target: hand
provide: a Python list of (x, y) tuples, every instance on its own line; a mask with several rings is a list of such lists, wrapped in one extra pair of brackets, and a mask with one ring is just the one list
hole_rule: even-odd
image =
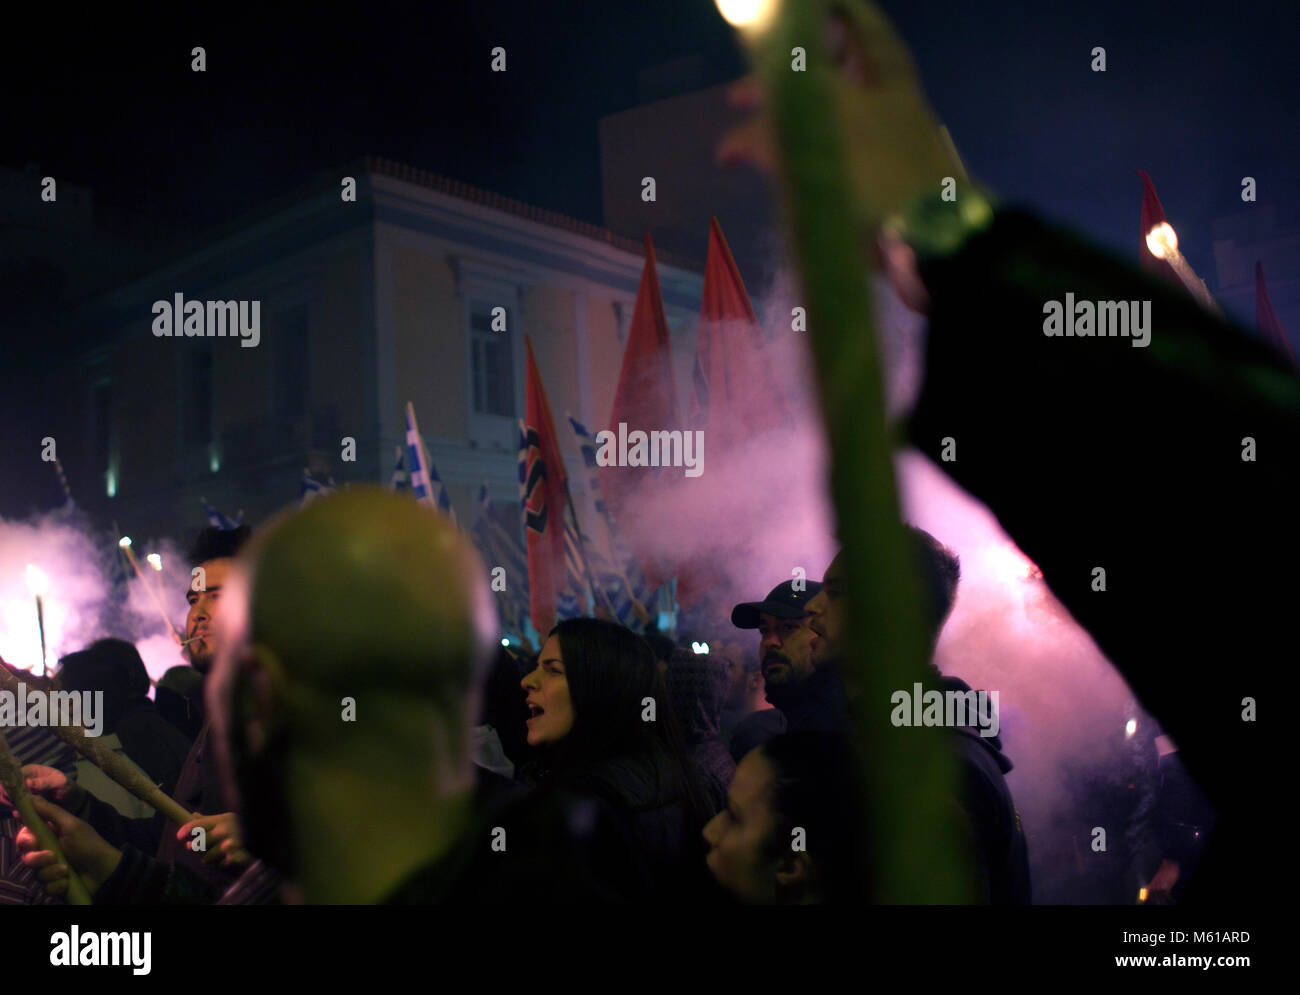
[(22, 771), (27, 782), (28, 790), (34, 795), (39, 795), (70, 811), (79, 810), (87, 792), (74, 781), (69, 780), (62, 772), (54, 768), (32, 764), (23, 766)]
[[(41, 794), (46, 795), (56, 801), (61, 801), (64, 795), (68, 794), (72, 786), (64, 774), (55, 768), (29, 763), (21, 768), (28, 790), (34, 795)], [(0, 785), (0, 802), (12, 808), (14, 802), (2, 785)]]
[[(122, 857), (121, 852), (106, 842), (92, 827), (55, 804), (35, 795), (32, 799), (38, 813), (53, 830), (66, 858), (82, 879), (92, 897), (116, 868)], [(68, 891), (69, 865), (59, 861), (52, 851), (40, 849), (34, 833), (25, 824), (15, 838), (23, 863), (34, 871), (51, 896), (63, 896)]]
[[(841, 131), (846, 141), (857, 215), (866, 232), (873, 232), (885, 218), (907, 207), (921, 194), (939, 194), (942, 179), (949, 175), (961, 182), (966, 176), (927, 104), (908, 49), (879, 10), (871, 3), (856, 3), (847, 12), (832, 12), (826, 24), (828, 69), (834, 73), (833, 86)], [(722, 164), (749, 162), (770, 173), (777, 161), (773, 132), (763, 109), (764, 97), (759, 80), (749, 76), (733, 87), (729, 94), (732, 105), (757, 112), (750, 120), (727, 133), (716, 152)], [(808, 72), (819, 71), (819, 67), (809, 64)]]
[(1156, 873), (1147, 886), (1147, 904), (1172, 904), (1172, 890), (1180, 876), (1180, 866), (1175, 862), (1165, 858)]
[(236, 867), (251, 862), (251, 855), (243, 846), (238, 819), (235, 813), (229, 812), (211, 816), (198, 816), (178, 828), (176, 839), (186, 843), (187, 848), (194, 850), (193, 830), (201, 827), (204, 831), (205, 850), (203, 860), (205, 864), (220, 864), (225, 867)]

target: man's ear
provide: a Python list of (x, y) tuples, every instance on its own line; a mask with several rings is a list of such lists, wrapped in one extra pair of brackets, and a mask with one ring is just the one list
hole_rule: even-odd
[(747, 686), (750, 691), (756, 691), (763, 686), (763, 678), (761, 669), (747, 674), (746, 680)]
[(285, 675), (283, 665), (273, 650), (263, 644), (253, 644), (246, 650), (238, 672), (236, 692), (236, 720), (242, 723), (244, 738), (248, 749), (254, 756), (262, 752), (282, 714), (285, 685)]
[(776, 878), (779, 891), (794, 895), (806, 895), (810, 889), (812, 878), (812, 869), (807, 853), (790, 851), (778, 860), (776, 868)]

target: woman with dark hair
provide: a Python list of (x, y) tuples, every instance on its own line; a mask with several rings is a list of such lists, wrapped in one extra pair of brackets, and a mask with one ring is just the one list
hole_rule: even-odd
[(727, 806), (703, 830), (711, 849), (706, 862), (717, 883), (734, 897), (748, 904), (847, 904), (864, 901), (869, 893), (863, 855), (870, 851), (869, 826), (862, 800), (858, 767), (846, 738), (834, 733), (803, 731), (779, 735), (749, 752), (738, 767), (729, 791)]
[(552, 630), (533, 671), (521, 681), (529, 713), (527, 742), (538, 751), (539, 759), (520, 774), (538, 787), (600, 804), (624, 832), (644, 869), (645, 894), (623, 897), (652, 899), (691, 897), (710, 887), (703, 870), (701, 830), (713, 813), (698, 771), (688, 758), (652, 650), (643, 638), (612, 622), (583, 618), (563, 621)]

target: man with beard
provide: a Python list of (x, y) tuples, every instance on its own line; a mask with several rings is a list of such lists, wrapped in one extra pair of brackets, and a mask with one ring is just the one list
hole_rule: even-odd
[[(196, 901), (214, 898), (232, 883), (251, 858), (242, 845), (238, 819), (224, 800), (211, 752), (209, 723), (205, 721), (179, 775), (173, 797), (191, 812), (202, 814), (179, 827), (159, 814), (149, 819), (124, 819), (112, 807), (65, 778), (57, 769), (30, 765), (23, 768), (30, 788), (58, 804), (64, 812), (87, 824), (77, 829), (77, 838), (87, 840), (88, 864), (94, 867), (89, 877), (101, 884), (96, 900), (105, 904), (135, 903), (156, 892), (146, 882), (161, 882), (168, 876), (169, 869), (158, 864), (185, 864), (197, 877), (191, 890)], [(191, 574), (184, 650), (194, 670), (206, 678), (219, 649), (215, 626), (223, 591), (236, 553), (251, 535), (248, 526), (230, 531), (211, 527), (201, 530), (190, 552)], [(191, 840), (204, 839), (203, 851), (190, 849)]]
[(807, 626), (807, 607), (821, 590), (821, 584), (809, 581), (803, 583), (804, 590), (796, 590), (796, 580), (777, 585), (762, 602), (737, 604), (732, 613), (732, 624), (741, 629), (758, 629), (760, 633), (759, 658), (767, 699), (781, 716), (779, 720), (765, 712), (757, 712), (738, 725), (733, 737), (733, 752), (740, 755), (783, 731), (842, 731), (845, 726), (845, 702), (842, 685), (834, 672), (834, 665), (818, 666), (810, 655), (812, 635)]
[[(952, 742), (958, 764), (958, 802), (966, 818), (964, 827), (977, 873), (976, 900), (991, 904), (1029, 904), (1031, 894), (1027, 847), (1020, 819), (1004, 777), (1012, 768), (1012, 763), (1001, 751), (1001, 738), (973, 724), (954, 727)], [(849, 635), (849, 621), (845, 608), (845, 579), (840, 555), (829, 565), (820, 591), (808, 604), (811, 667), (839, 684), (839, 667)], [(961, 569), (957, 557), (929, 533), (909, 526), (910, 547), (916, 554), (922, 580), (923, 616), (927, 624), (931, 654), (953, 607)], [(927, 689), (968, 694), (971, 688), (958, 678), (945, 676), (931, 665)]]

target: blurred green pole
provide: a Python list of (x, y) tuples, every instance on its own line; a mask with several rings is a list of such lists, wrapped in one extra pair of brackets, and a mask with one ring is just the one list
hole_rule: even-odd
[[(836, 112), (835, 78), (823, 48), (829, 8), (826, 0), (785, 0), (770, 31), (746, 38), (767, 93), (785, 197), (786, 219), (798, 265), (832, 459), (831, 483), (851, 600), (846, 681), (856, 692), (853, 704), (854, 743), (862, 761), (875, 840), (869, 862), (872, 900), (884, 903), (958, 903), (970, 900), (970, 871), (962, 852), (952, 803), (953, 768), (941, 730), (891, 726), (891, 695), (923, 679), (928, 651), (922, 627), (919, 580), (901, 524), (892, 461), (894, 441), (886, 422), (884, 389), (875, 334), (866, 245), (874, 233), (856, 230), (846, 144)], [(806, 71), (792, 69), (792, 48), (806, 50)]]

